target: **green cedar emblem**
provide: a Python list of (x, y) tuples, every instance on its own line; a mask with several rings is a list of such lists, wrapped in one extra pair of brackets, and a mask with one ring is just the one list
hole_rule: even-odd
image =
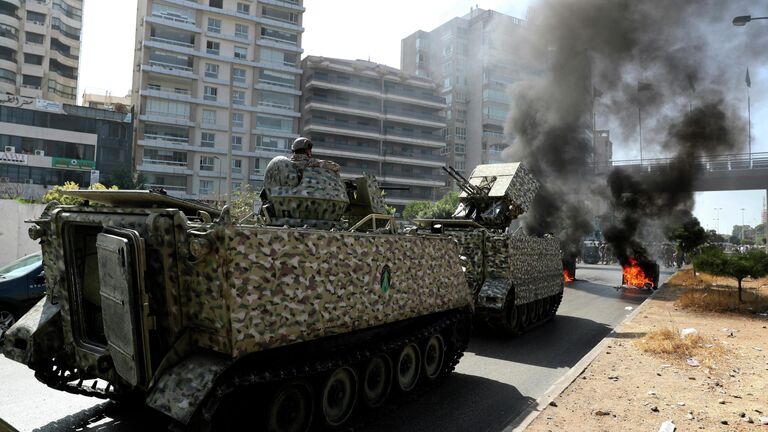
[(381, 292), (386, 294), (390, 288), (390, 278), (391, 278), (389, 265), (385, 265), (382, 270), (380, 281), (380, 286)]

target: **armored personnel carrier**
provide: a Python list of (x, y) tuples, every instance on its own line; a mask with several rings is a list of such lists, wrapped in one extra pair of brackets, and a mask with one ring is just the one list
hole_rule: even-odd
[(536, 237), (523, 234), (519, 228), (514, 228), (517, 217), (527, 211), (538, 189), (538, 183), (522, 163), (478, 165), (467, 180), (453, 169), (446, 169), (460, 187), (459, 204), (451, 219), (417, 219), (421, 231), (445, 234), (458, 240), (462, 255), (468, 259), (467, 277), (474, 296), (477, 318), (510, 334), (523, 332), (549, 319), (555, 315), (561, 301), (564, 287), (562, 258), (558, 239), (552, 236)]
[(256, 224), (245, 225), (233, 220), (227, 208), (222, 211), (153, 191), (77, 191), (68, 193), (84, 200), (83, 206), (48, 205), (29, 230), (31, 238), (41, 240), (47, 295), (6, 333), (4, 355), (31, 367), (40, 381), (62, 391), (118, 400), (137, 399), (192, 430), (242, 430), (238, 422), (247, 422), (249, 430), (292, 431), (342, 427), (358, 414), (384, 405), (393, 397), (436, 382), (453, 370), (468, 343), (473, 305), (455, 240), (435, 234), (400, 234), (384, 206), (380, 189), (372, 176), (344, 181), (336, 173), (314, 167), (305, 169), (297, 185), (265, 189), (268, 209)]

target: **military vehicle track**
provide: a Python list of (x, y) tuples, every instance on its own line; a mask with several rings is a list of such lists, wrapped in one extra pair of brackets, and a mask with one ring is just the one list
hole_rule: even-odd
[[(285, 430), (348, 429), (362, 426), (373, 418), (386, 414), (391, 408), (418, 396), (441, 381), (453, 371), (467, 347), (471, 330), (472, 317), (470, 310), (454, 310), (442, 314), (414, 331), (395, 337), (374, 338), (356, 346), (335, 347), (305, 363), (295, 359), (283, 358), (271, 361), (270, 366), (257, 371), (242, 368), (221, 378), (204, 403), (201, 411), (188, 428), (193, 431), (237, 430), (244, 420), (255, 430), (281, 431)], [(437, 334), (444, 340), (441, 364), (432, 377), (426, 377), (426, 364), (419, 354), (417, 375), (409, 388), (405, 389), (398, 382), (398, 373), (393, 367), (398, 359), (415, 344), (420, 353), (429, 351), (429, 344)], [(324, 395), (318, 390), (340, 371), (351, 370), (355, 379), (352, 406), (332, 422), (323, 411)], [(367, 389), (364, 377), (370, 366), (383, 356), (389, 360), (389, 379), (385, 379), (385, 390), (380, 400), (368, 401), (362, 393)], [(291, 411), (275, 417), (286, 423), (279, 425), (270, 424), (267, 412), (274, 408), (277, 400), (286, 394), (286, 387), (289, 391), (302, 388), (310, 392), (311, 405), (297, 408), (295, 401), (287, 407), (276, 408)], [(296, 416), (296, 411), (310, 410), (307, 424), (290, 423)], [(260, 406), (267, 409), (259, 411)]]
[(551, 296), (521, 305), (508, 305), (503, 310), (486, 313), (482, 312), (478, 314), (480, 319), (491, 327), (510, 334), (520, 334), (528, 331), (545, 323), (554, 317), (562, 300), (563, 294), (559, 293)]

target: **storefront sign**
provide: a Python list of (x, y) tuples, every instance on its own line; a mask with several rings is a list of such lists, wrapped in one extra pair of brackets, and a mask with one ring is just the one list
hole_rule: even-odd
[(42, 99), (36, 99), (36, 108), (40, 110), (50, 111), (55, 112), (63, 112), (63, 104), (56, 102), (46, 100)]
[(91, 170), (90, 175), (90, 185), (93, 185), (97, 183), (100, 183), (100, 174), (99, 170)]
[(95, 161), (73, 159), (53, 157), (52, 160), (52, 167), (57, 168), (77, 169), (90, 171), (95, 168)]
[(16, 153), (12, 152), (0, 152), (0, 162), (17, 164), (26, 165), (28, 160), (27, 154)]

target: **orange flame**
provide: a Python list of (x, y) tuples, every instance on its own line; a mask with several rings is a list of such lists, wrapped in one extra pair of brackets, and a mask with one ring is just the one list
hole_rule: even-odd
[(646, 276), (642, 268), (636, 259), (630, 257), (628, 265), (623, 265), (623, 282), (624, 284), (640, 288), (647, 287), (653, 288), (654, 284), (652, 279)]
[(564, 268), (563, 273), (564, 280), (566, 283), (574, 281), (574, 277), (571, 275), (567, 269), (565, 269)]

